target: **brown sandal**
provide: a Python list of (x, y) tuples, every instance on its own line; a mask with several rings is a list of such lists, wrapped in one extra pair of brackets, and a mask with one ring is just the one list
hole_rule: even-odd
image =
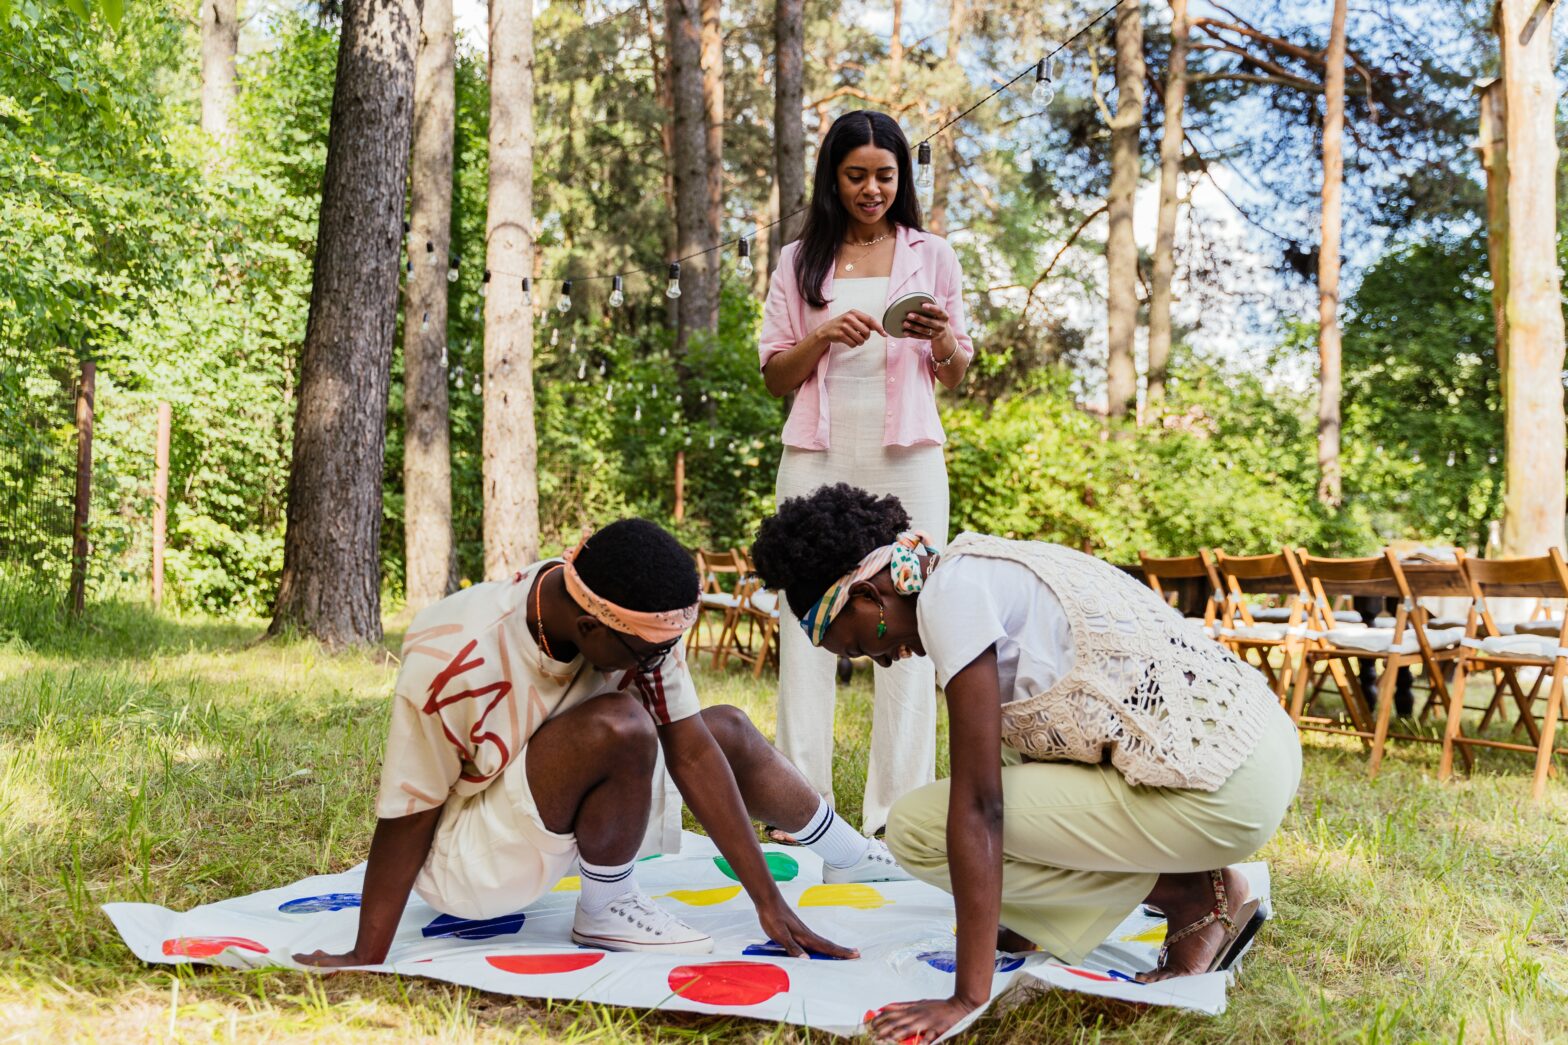
[(1160, 951), (1156, 968), (1161, 970), (1165, 967), (1170, 946), (1217, 922), (1225, 928), (1226, 934), (1205, 972), (1226, 971), (1250, 945), (1264, 918), (1257, 897), (1245, 901), (1233, 917), (1229, 912), (1227, 892), (1221, 870), (1211, 870), (1210, 875), (1216, 906), (1212, 911), (1174, 933), (1168, 933)]
[(786, 846), (800, 846), (802, 843), (786, 830), (772, 825), (764, 825), (764, 834), (770, 843)]

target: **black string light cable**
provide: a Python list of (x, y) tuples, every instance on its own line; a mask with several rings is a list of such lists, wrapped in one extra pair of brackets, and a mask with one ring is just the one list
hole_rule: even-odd
[[(931, 167), (931, 142), (939, 135), (1031, 74), (1035, 75), (1037, 91), (1044, 92), (1040, 84), (1052, 84), (1057, 56), (1116, 11), (1128, 0), (1116, 0), (1036, 62), (1032, 62), (987, 94), (942, 124), (914, 145), (920, 161), (920, 179), (928, 184)], [(753, 226), (750, 232), (676, 258), (667, 264), (666, 298), (680, 297), (679, 277), (682, 263), (739, 245), (741, 275), (749, 275), (754, 269), (750, 254), (751, 242), (758, 233), (770, 229), (806, 212), (809, 207), (800, 207), (769, 222)], [(624, 280), (630, 276), (654, 276), (660, 271), (659, 267), (644, 267), (584, 276), (579, 275), (561, 279), (561, 291), (555, 303), (555, 310), (564, 315), (571, 310), (571, 289), (575, 284), (612, 280), (612, 308), (624, 301)], [(529, 292), (529, 277), (499, 269), (485, 269), (485, 283), (493, 276), (507, 276), (523, 279), (525, 298)], [(454, 257), (449, 274), (456, 269), (457, 263)]]

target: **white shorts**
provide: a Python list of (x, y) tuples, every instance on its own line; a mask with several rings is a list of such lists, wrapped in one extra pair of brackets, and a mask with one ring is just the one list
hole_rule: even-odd
[(574, 835), (553, 833), (543, 823), (526, 779), (526, 747), (490, 786), (475, 795), (449, 799), (442, 814), (430, 853), (413, 886), (415, 892), (439, 912), (461, 918), (486, 920), (519, 911), (553, 888), (567, 874), (578, 854)]

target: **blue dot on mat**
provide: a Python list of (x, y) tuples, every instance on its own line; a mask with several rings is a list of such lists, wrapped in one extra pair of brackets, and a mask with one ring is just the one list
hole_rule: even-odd
[[(748, 956), (789, 957), (782, 945), (770, 940), (764, 942), (749, 945), (743, 950), (743, 954)], [(808, 956), (814, 960), (827, 960), (832, 961), (843, 960), (830, 955), (807, 951)]]
[(479, 940), (517, 933), (526, 921), (524, 911), (490, 919), (477, 920), (463, 919), (448, 915), (441, 915), (422, 928), (422, 935), (427, 938), (455, 938), (469, 940)]
[(331, 893), (315, 896), (298, 898), (281, 903), (277, 909), (284, 914), (301, 914), (339, 911), (361, 907), (361, 893)]
[[(951, 950), (922, 952), (917, 958), (933, 968), (946, 973), (954, 973), (956, 969), (956, 952)], [(1023, 966), (1025, 959), (1012, 955), (999, 955), (995, 962), (997, 972), (1003, 973), (1015, 971)]]

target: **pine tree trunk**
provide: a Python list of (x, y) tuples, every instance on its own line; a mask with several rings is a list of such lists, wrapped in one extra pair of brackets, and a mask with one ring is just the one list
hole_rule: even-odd
[(1109, 226), (1106, 246), (1108, 331), (1107, 407), (1111, 417), (1122, 417), (1136, 405), (1137, 385), (1134, 352), (1137, 311), (1137, 251), (1133, 227), (1134, 205), (1140, 172), (1139, 142), (1142, 119), (1145, 71), (1141, 3), (1132, 1), (1119, 7), (1115, 20), (1117, 103), (1111, 129), (1111, 180), (1107, 203)]
[[(454, 50), (452, 0), (424, 0), (415, 82), (413, 144), (410, 161), (410, 240), (414, 269), (406, 281), (404, 322), (405, 422), (403, 479), (407, 609), (413, 613), (445, 596), (449, 589), (453, 548), (446, 346), (448, 302), (447, 266), (450, 252), (454, 119)], [(423, 244), (431, 244), (437, 265), (427, 264)]]
[[(806, 186), (803, 75), (804, 30), (803, 0), (775, 0), (775, 66), (774, 173), (778, 216), (790, 215), (804, 208)], [(805, 215), (798, 215), (781, 221), (773, 230), (768, 243), (768, 270), (776, 268), (779, 254), (783, 247), (798, 237)]]
[(1340, 462), (1341, 340), (1338, 316), (1340, 291), (1343, 160), (1343, 143), (1347, 0), (1335, 0), (1329, 43), (1325, 56), (1325, 112), (1323, 135), (1322, 225), (1319, 258), (1320, 394), (1318, 417), (1318, 498), (1325, 506), (1336, 507), (1342, 502)]
[(721, 18), (722, 0), (701, 0), (701, 64), (703, 79), (707, 161), (707, 212), (710, 241), (715, 244), (722, 241), (724, 201), (723, 179), (724, 64), (722, 22)]
[(202, 0), (200, 11), (201, 40), (201, 124), (203, 131), (217, 139), (229, 141), (233, 138), (232, 112), (237, 100), (236, 59), (239, 35), (238, 0)]
[(889, 42), (889, 70), (890, 96), (896, 96), (900, 89), (903, 69), (904, 49), (901, 38), (903, 18), (903, 0), (891, 0), (891, 28)]
[[(932, 140), (931, 204), (927, 222), (928, 229), (938, 235), (947, 235), (947, 216), (950, 188), (957, 176), (957, 156), (953, 130), (943, 132)], [(952, 0), (949, 6), (946, 42), (947, 61), (956, 69), (967, 15), (965, 0)], [(950, 107), (939, 110), (939, 121), (945, 123), (955, 112)]]
[(1565, 350), (1561, 290), (1556, 258), (1558, 148), (1554, 134), (1558, 90), (1553, 71), (1552, 8), (1535, 0), (1501, 0), (1497, 10), (1506, 98), (1507, 142), (1507, 365), (1504, 397), (1509, 401), (1503, 535), (1503, 549), (1508, 555), (1537, 555), (1564, 543), (1565, 457), (1563, 371)]
[[(486, 268), (493, 273), (485, 303), (485, 361), (483, 453), (485, 577), (500, 580), (538, 559), (539, 526), (533, 359), (533, 314), (522, 295), (521, 277), (533, 271), (533, 5), (515, 0), (489, 0), (490, 125)], [(541, 285), (534, 291), (552, 302), (560, 288)]]
[(1150, 300), (1147, 383), (1147, 400), (1151, 408), (1164, 400), (1172, 337), (1172, 318), (1175, 236), (1179, 205), (1179, 181), (1184, 139), (1183, 121), (1186, 84), (1186, 59), (1189, 31), (1186, 0), (1172, 0), (1172, 43), (1164, 92), (1164, 126), (1161, 144), (1161, 175), (1157, 229)]
[(420, 12), (417, 0), (345, 0), (317, 237), (311, 303), (301, 359), (282, 576), (270, 633), (296, 627), (333, 649), (379, 642), (381, 638), (379, 546), (388, 385), (396, 322), (402, 215), (412, 123), (412, 101)]
[(1494, 323), (1494, 349), (1498, 366), (1499, 388), (1503, 390), (1504, 438), (1504, 457), (1506, 461), (1507, 436), (1512, 430), (1513, 397), (1508, 393), (1508, 247), (1506, 82), (1499, 78), (1486, 82), (1481, 89), (1478, 145), (1486, 176), (1487, 196), (1488, 261), (1492, 284), (1491, 294)]
[(714, 244), (708, 211), (708, 169), (706, 122), (701, 61), (701, 30), (699, 12), (701, 0), (666, 0), (666, 17), (668, 28), (674, 190), (676, 201), (676, 256), (687, 259), (682, 262), (682, 295), (678, 302), (677, 354), (683, 352), (692, 331), (717, 329), (717, 258), (712, 254), (697, 253)]

